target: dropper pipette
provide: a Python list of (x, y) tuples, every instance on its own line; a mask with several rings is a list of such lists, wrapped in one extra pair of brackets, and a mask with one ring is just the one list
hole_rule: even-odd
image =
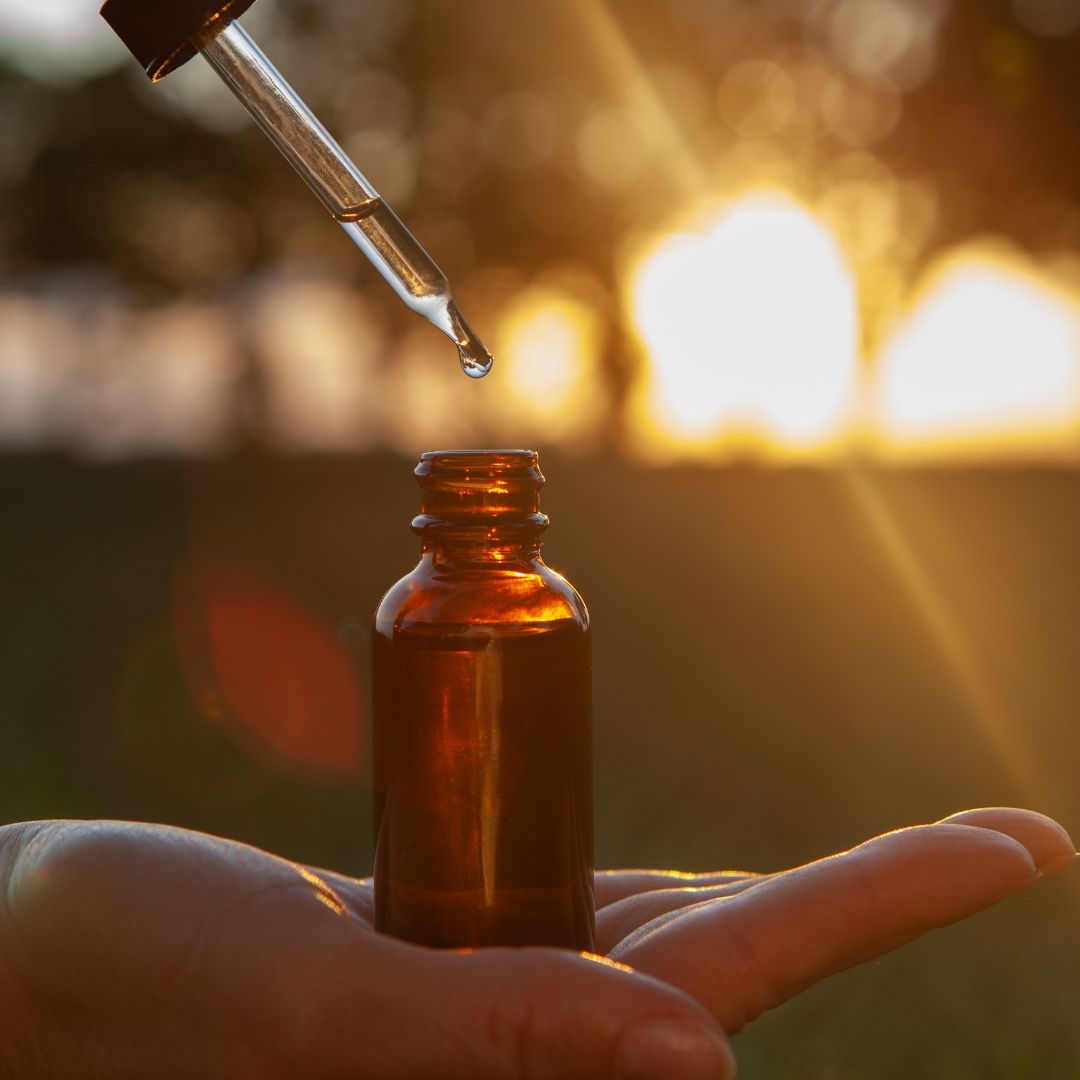
[(443, 272), (235, 19), (255, 0), (106, 0), (101, 13), (156, 82), (198, 53), (208, 62), (406, 305), (432, 323), (457, 345), (463, 370), (473, 378), (483, 377), (492, 367), (492, 356), (463, 317)]

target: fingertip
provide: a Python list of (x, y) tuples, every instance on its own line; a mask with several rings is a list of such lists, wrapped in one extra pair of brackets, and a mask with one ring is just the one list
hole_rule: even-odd
[(1043, 877), (1050, 877), (1067, 868), (1080, 863), (1080, 851), (1052, 857), (1039, 869)]
[(655, 1080), (658, 1076), (670, 1080), (731, 1080), (735, 1075), (736, 1068), (734, 1055), (727, 1041), (717, 1028), (708, 1028), (681, 1018), (662, 1017), (632, 1026), (623, 1036), (618, 1045), (614, 1073), (615, 1080)]
[(1054, 819), (1034, 811), (1004, 807), (991, 807), (963, 811), (944, 818), (937, 824), (976, 827), (1000, 833), (1011, 838), (1025, 847), (1038, 870), (1046, 877), (1074, 862), (1076, 852), (1075, 846), (1068, 832)]

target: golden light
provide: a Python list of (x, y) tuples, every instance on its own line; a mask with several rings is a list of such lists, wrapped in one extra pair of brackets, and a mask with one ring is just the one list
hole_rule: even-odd
[(512, 418), (516, 430), (521, 431), (523, 425), (546, 439), (568, 442), (593, 432), (600, 417), (603, 395), (598, 369), (604, 331), (599, 313), (589, 302), (558, 286), (538, 285), (525, 289), (508, 305), (498, 331), (495, 347), (507, 396), (507, 415)]
[(932, 270), (909, 315), (884, 342), (876, 364), (875, 424), (882, 454), (902, 458), (1028, 455), (1074, 456), (1080, 447), (1080, 300), (1018, 256), (975, 249), (955, 253)]
[(850, 433), (859, 379), (857, 290), (832, 232), (801, 204), (780, 195), (755, 195), (734, 203), (704, 231), (673, 233), (643, 255), (630, 277), (631, 315), (647, 356), (632, 401), (637, 448), (650, 457), (694, 456), (714, 459), (746, 451), (768, 459), (828, 454)]
[(383, 441), (403, 454), (411, 456), (424, 449), (441, 446), (473, 446), (487, 442), (485, 435), (477, 429), (477, 420), (489, 411), (488, 386), (493, 377), (481, 381), (479, 386), (462, 376), (452, 345), (429, 326), (414, 320), (415, 325), (408, 328), (397, 341), (391, 361), (377, 384), (367, 388), (371, 400), (383, 402), (380, 420)]
[[(855, 505), (862, 511), (863, 518), (897, 578), (926, 635), (978, 729), (996, 755), (1003, 770), (1026, 798), (1036, 802), (1046, 798), (1048, 780), (1025, 738), (1024, 728), (1009, 708), (995, 680), (996, 672), (985, 663), (971, 631), (949, 601), (948, 583), (955, 587), (956, 581), (935, 574), (930, 567), (941, 558), (940, 535), (936, 560), (928, 559), (916, 539), (919, 530), (912, 530), (910, 510), (904, 513), (888, 499), (878, 483), (866, 471), (856, 468), (842, 471)], [(966, 541), (962, 558), (953, 563), (978, 576), (977, 558)]]
[(592, 112), (585, 120), (578, 134), (577, 149), (578, 162), (583, 172), (591, 181), (605, 188), (624, 189), (636, 183), (648, 166), (651, 153), (649, 132), (641, 117), (630, 108), (614, 106)]
[(725, 74), (717, 93), (718, 105), (722, 118), (743, 137), (760, 138), (775, 135), (795, 119), (797, 105), (796, 86), (790, 74), (777, 63), (762, 59), (749, 59), (736, 64)]
[(283, 280), (264, 289), (251, 310), (250, 333), (265, 384), (267, 418), (273, 436), (284, 446), (301, 451), (363, 450), (373, 443), (378, 433), (377, 405), (370, 384), (383, 343), (381, 329), (369, 306), (345, 286), (323, 280)]
[(901, 0), (836, 0), (821, 6), (827, 22), (827, 37), (834, 55), (853, 72), (887, 76), (903, 90), (913, 90), (927, 79), (935, 66), (942, 23), (950, 5), (948, 0), (927, 0), (914, 4)]

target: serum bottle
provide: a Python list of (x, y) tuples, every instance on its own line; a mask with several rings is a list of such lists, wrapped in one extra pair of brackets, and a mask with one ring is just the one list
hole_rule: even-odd
[(539, 510), (539, 490), (544, 481), (533, 450), (426, 452), (415, 471), (421, 490), (421, 512), (411, 523), (421, 542), (420, 564), (388, 591), (377, 610), (373, 638), (373, 738), (376, 842), (375, 871), (376, 929), (421, 944), (446, 947), (548, 945), (588, 951), (594, 947), (591, 763), (591, 662), (588, 612), (575, 589), (540, 559), (540, 537), (549, 521)]

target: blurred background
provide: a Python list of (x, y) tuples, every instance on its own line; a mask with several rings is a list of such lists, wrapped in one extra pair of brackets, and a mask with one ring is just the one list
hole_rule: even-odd
[[(549, 560), (581, 588), (594, 618), (599, 864), (779, 869), (965, 806), (1011, 802), (1049, 812), (1080, 834), (1080, 7), (1075, 0), (679, 0), (505, 5), (437, 0), (262, 0), (241, 21), (447, 271), (463, 309), (498, 357), (493, 374), (477, 384), (461, 376), (452, 345), (396, 299), (199, 59), (153, 87), (86, 0), (0, 0), (0, 816), (109, 816), (174, 822), (248, 840), (295, 858), (365, 873), (371, 857), (366, 741), (368, 620), (383, 590), (415, 561), (413, 460), (422, 449), (494, 445), (537, 446), (548, 478)], [(1080, 1078), (1080, 881), (1064, 879), (812, 991), (738, 1037), (742, 1076), (750, 1078)]]

